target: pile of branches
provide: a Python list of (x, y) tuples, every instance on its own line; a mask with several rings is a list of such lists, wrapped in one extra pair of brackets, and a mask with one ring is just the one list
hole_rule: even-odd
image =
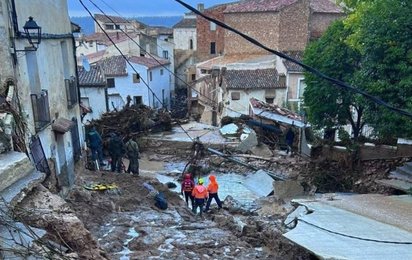
[(111, 133), (115, 133), (124, 137), (127, 136), (133, 137), (150, 132), (165, 131), (171, 130), (172, 126), (172, 119), (169, 112), (164, 109), (158, 109), (156, 110), (144, 105), (134, 105), (132, 106), (125, 106), (122, 110), (109, 112), (102, 115), (101, 119), (91, 121), (88, 127), (95, 126), (97, 131), (104, 137), (108, 137)]

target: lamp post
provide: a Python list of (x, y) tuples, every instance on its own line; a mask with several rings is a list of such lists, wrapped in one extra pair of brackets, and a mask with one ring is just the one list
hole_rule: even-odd
[(41, 27), (37, 25), (37, 23), (32, 19), (34, 18), (30, 16), (28, 22), (27, 20), (25, 24), (23, 27), (25, 34), (28, 39), (29, 42), (32, 46), (34, 50), (37, 50), (37, 48), (41, 41)]

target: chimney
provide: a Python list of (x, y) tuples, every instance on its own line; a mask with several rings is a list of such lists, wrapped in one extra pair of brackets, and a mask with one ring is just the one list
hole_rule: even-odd
[(205, 11), (204, 10), (204, 4), (202, 3), (198, 3), (197, 6), (197, 10), (201, 12)]

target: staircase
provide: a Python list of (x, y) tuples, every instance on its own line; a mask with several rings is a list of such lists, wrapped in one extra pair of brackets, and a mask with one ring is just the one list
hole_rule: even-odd
[(35, 237), (39, 238), (45, 235), (46, 231), (30, 227), (13, 219), (12, 209), (36, 186), (44, 180), (46, 174), (36, 171), (25, 153), (9, 152), (4, 154), (0, 154), (0, 259), (24, 259), (18, 252), (24, 252), (26, 248), (31, 245)]
[(393, 188), (407, 192), (411, 191), (412, 187), (412, 162), (408, 162), (401, 167), (397, 167), (395, 171), (392, 171), (388, 177), (388, 179), (377, 180), (376, 182)]

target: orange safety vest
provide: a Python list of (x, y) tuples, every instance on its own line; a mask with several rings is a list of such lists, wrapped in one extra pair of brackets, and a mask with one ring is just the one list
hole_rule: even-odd
[(192, 196), (197, 199), (204, 199), (208, 197), (208, 193), (206, 188), (202, 185), (196, 185), (192, 192)]

